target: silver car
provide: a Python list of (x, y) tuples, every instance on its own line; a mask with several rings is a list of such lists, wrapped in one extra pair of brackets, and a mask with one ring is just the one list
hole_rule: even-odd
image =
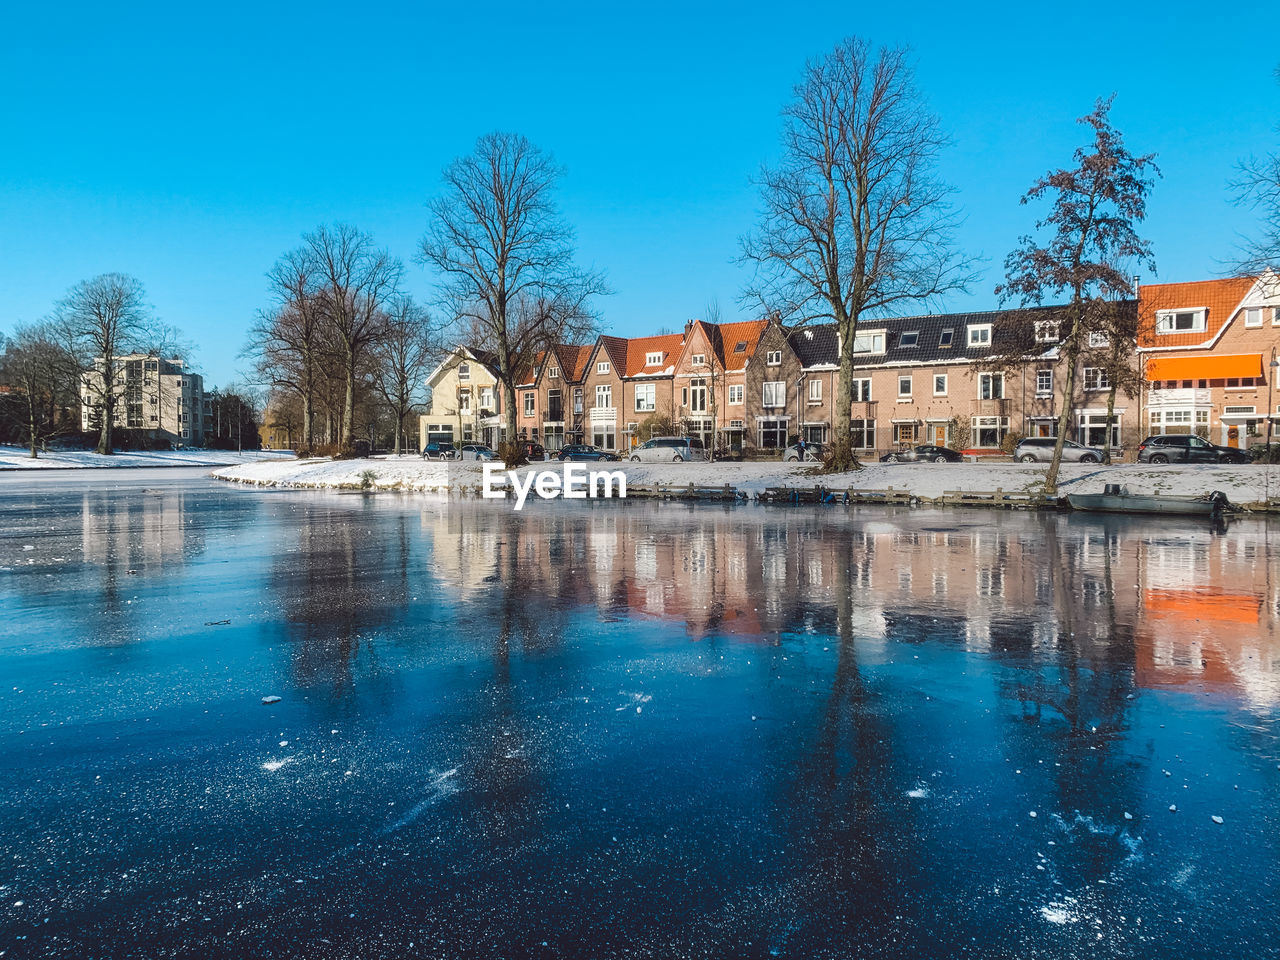
[(631, 462), (670, 462), (703, 461), (708, 459), (703, 442), (697, 438), (657, 437), (649, 440), (632, 450), (630, 456)]
[[(1052, 461), (1056, 437), (1036, 437), (1022, 440), (1015, 448), (1013, 455), (1016, 460), (1026, 463)], [(1101, 449), (1085, 446), (1068, 439), (1063, 442), (1062, 462), (1100, 463), (1104, 457)]]
[(798, 443), (787, 447), (783, 454), (783, 460), (788, 462), (811, 461), (821, 462), (825, 455), (825, 449), (823, 444), (806, 442), (803, 447)]
[(482, 444), (464, 444), (459, 451), (459, 460), (493, 461), (497, 456), (492, 449), (486, 445)]

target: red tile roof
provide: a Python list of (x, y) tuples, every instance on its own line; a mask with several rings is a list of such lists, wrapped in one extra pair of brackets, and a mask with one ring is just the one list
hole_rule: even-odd
[[(720, 362), (725, 372), (733, 372), (742, 370), (753, 355), (761, 337), (768, 326), (768, 320), (751, 321), (717, 324), (703, 323), (715, 348)], [(739, 343), (744, 344), (742, 351), (735, 351)]]
[[(665, 334), (651, 337), (631, 338), (626, 341), (626, 359), (623, 377), (653, 376), (659, 374), (674, 366), (684, 345), (684, 337), (680, 334)], [(648, 364), (646, 360), (649, 353), (662, 353), (662, 361), (658, 364)]]
[[(1139, 292), (1140, 328), (1138, 343), (1140, 347), (1196, 347), (1211, 341), (1232, 318), (1234, 312), (1256, 282), (1252, 276), (1193, 282), (1142, 285)], [(1171, 334), (1155, 334), (1156, 315), (1159, 311), (1207, 307), (1206, 331)]]

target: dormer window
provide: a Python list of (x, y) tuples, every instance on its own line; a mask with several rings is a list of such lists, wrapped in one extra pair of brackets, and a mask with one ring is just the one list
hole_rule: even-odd
[(1156, 333), (1164, 335), (1203, 332), (1207, 329), (1207, 308), (1200, 307), (1187, 309), (1157, 311), (1156, 318)]
[(597, 365), (597, 374), (608, 374), (611, 368), (609, 361), (600, 361)]
[(693, 354), (691, 358), (693, 365), (698, 366), (705, 365), (705, 355), (700, 353), (698, 354)]
[(1035, 322), (1035, 341), (1038, 343), (1055, 343), (1059, 341), (1059, 325), (1057, 321), (1046, 320)]
[(1100, 348), (1107, 347), (1108, 341), (1106, 334), (1098, 332), (1090, 332), (1088, 335), (1088, 346), (1095, 349)]
[(967, 343), (969, 348), (990, 346), (991, 341), (991, 331), (992, 329), (990, 324), (975, 324), (967, 326)]
[(899, 343), (899, 347), (916, 347), (918, 342), (919, 331), (908, 331), (900, 334)]
[(950, 348), (953, 342), (954, 332), (953, 328), (942, 329), (939, 338), (939, 348)]
[(874, 354), (883, 354), (885, 350), (885, 330), (858, 333), (855, 337), (853, 343), (853, 354), (859, 354), (869, 353)]
[(661, 352), (651, 352), (646, 354), (645, 367), (661, 365), (663, 356)]

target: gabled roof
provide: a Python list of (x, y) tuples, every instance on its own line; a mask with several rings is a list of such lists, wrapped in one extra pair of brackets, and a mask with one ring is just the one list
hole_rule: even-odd
[(602, 349), (611, 363), (613, 372), (620, 376), (626, 367), (627, 355), (627, 339), (608, 335), (602, 335), (598, 338), (594, 357)]
[[(1184, 283), (1152, 284), (1141, 285), (1139, 292), (1140, 316), (1139, 346), (1144, 348), (1161, 347), (1187, 347), (1208, 346), (1231, 320), (1257, 283), (1256, 277), (1237, 277)], [(1201, 308), (1207, 309), (1205, 331), (1156, 335), (1155, 330), (1156, 316), (1160, 311)]]
[(593, 344), (578, 345), (568, 344), (558, 344), (551, 349), (559, 367), (561, 379), (570, 384), (580, 382), (586, 372), (588, 363), (594, 348)]
[(494, 380), (498, 380), (498, 374), (496, 357), (492, 352), (478, 350), (462, 345), (456, 345), (441, 361), (427, 378), (427, 384), (434, 387), (442, 373), (459, 363), (464, 361), (477, 363), (484, 367), (489, 374)]
[(769, 324), (768, 320), (757, 320), (728, 323), (714, 324), (699, 321), (716, 353), (717, 359), (725, 372), (735, 372), (743, 370), (753, 355), (760, 340)]
[(532, 364), (524, 366), (517, 370), (514, 380), (517, 387), (530, 387), (536, 383), (545, 365), (547, 351), (542, 351), (536, 354)]
[[(683, 348), (685, 338), (680, 334), (665, 334), (651, 337), (632, 338), (626, 341), (627, 348), (625, 365), (621, 369), (622, 375), (629, 378), (671, 375), (675, 364)], [(650, 353), (662, 354), (662, 359), (656, 364), (649, 364), (647, 360)]]

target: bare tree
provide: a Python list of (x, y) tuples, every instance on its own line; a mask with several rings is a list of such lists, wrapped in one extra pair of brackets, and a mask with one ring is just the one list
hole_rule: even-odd
[(78, 283), (55, 308), (55, 322), (61, 339), (86, 372), (83, 384), (100, 432), (97, 453), (106, 455), (113, 453), (113, 432), (117, 393), (115, 388), (117, 359), (147, 343), (154, 321), (152, 311), (146, 303), (143, 285), (133, 277), (111, 272)]
[(755, 266), (755, 278), (744, 295), (801, 323), (825, 319), (834, 320), (842, 343), (830, 469), (843, 471), (856, 465), (852, 449), (850, 416), (857, 329), (861, 317), (906, 302), (928, 301), (970, 283), (969, 262), (953, 253), (950, 240), (957, 220), (949, 201), (951, 190), (935, 174), (936, 159), (946, 142), (935, 117), (927, 111), (916, 88), (905, 48), (873, 50), (856, 36), (845, 40), (823, 58), (809, 62), (784, 114), (783, 156), (778, 166), (763, 169), (758, 181), (765, 209), (755, 232), (742, 240), (742, 260)]
[(394, 430), (394, 454), (401, 455), (406, 420), (416, 407), (425, 401), (426, 377), (440, 351), (428, 312), (414, 303), (411, 297), (401, 296), (391, 303), (384, 336), (373, 350), (373, 384), (392, 414)]
[[(1135, 361), (1139, 328), (1139, 314), (1136, 300), (1112, 302), (1110, 313), (1103, 316), (1102, 346), (1087, 351), (1085, 364), (1102, 370), (1108, 382), (1105, 442), (1103, 446), (1103, 463), (1111, 464), (1113, 426), (1118, 392), (1122, 390), (1131, 397), (1138, 397), (1142, 382), (1142, 371)], [(1137, 296), (1136, 285), (1132, 293)]]
[(1155, 270), (1149, 243), (1138, 236), (1134, 225), (1145, 218), (1147, 198), (1157, 171), (1153, 154), (1136, 157), (1125, 148), (1122, 136), (1108, 121), (1112, 98), (1098, 99), (1093, 112), (1077, 121), (1092, 129), (1093, 143), (1074, 152), (1075, 168), (1053, 171), (1038, 180), (1020, 201), (1025, 204), (1048, 198), (1052, 204), (1049, 214), (1034, 226), (1050, 233), (1044, 246), (1030, 236), (1023, 237), (1018, 248), (1006, 258), (1006, 281), (995, 289), (1002, 299), (1018, 298), (1024, 304), (1041, 303), (1046, 296), (1071, 299), (1061, 308), (1058, 332), (1064, 372), (1056, 445), (1045, 483), (1046, 494), (1055, 496), (1063, 446), (1075, 408), (1075, 389), (1078, 364), (1090, 332), (1121, 339), (1115, 327), (1119, 313), (1115, 302), (1130, 295), (1132, 268), (1139, 264)]
[[(1261, 234), (1243, 244), (1237, 266), (1239, 273), (1257, 276), (1269, 272), (1280, 272), (1280, 151), (1274, 151), (1261, 157), (1252, 157), (1238, 165), (1236, 178), (1229, 185), (1235, 196), (1236, 202), (1257, 212), (1261, 220)], [(1280, 68), (1276, 69), (1276, 78), (1280, 82)]]
[(469, 346), (494, 354), (505, 414), (507, 447), (503, 456), (510, 465), (524, 460), (513, 441), (516, 437), (515, 378), (531, 366), (537, 354), (557, 343), (579, 343), (589, 338), (596, 320), (589, 307), (591, 297), (607, 292), (602, 274), (579, 269), (574, 262), (573, 231), (561, 218), (552, 198), (562, 171), (550, 158), (521, 135), (497, 132), (480, 137), (472, 154), (456, 159), (444, 170), (445, 192), (430, 203), (431, 222), (420, 247), (420, 260), (439, 272), (441, 299), (471, 340)]
[(21, 397), (25, 429), (31, 458), (35, 460), (48, 439), (73, 427), (73, 412), (76, 402), (80, 367), (49, 323), (18, 325), (0, 360), (4, 384), (17, 390)]
[(383, 334), (387, 305), (395, 298), (403, 266), (386, 251), (375, 247), (371, 236), (346, 223), (332, 226), (323, 226), (304, 236), (304, 248), (310, 262), (316, 297), (338, 350), (344, 391), (339, 443), (346, 449), (352, 444), (357, 390), (357, 373), (367, 352)]

